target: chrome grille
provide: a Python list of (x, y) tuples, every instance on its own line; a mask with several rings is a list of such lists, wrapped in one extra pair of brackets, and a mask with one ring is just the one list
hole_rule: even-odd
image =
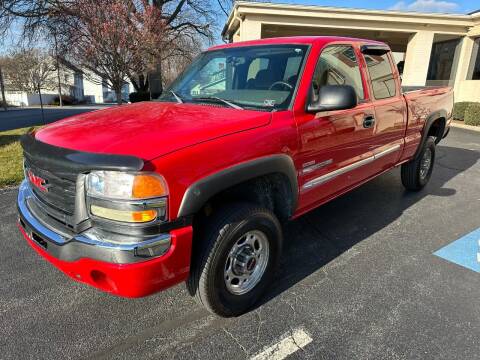
[[(25, 154), (25, 162), (24, 162), (26, 177), (29, 181), (30, 185), (35, 196), (39, 203), (38, 205), (47, 212), (50, 216), (71, 226), (73, 225), (69, 220), (74, 214), (75, 210), (76, 182), (77, 174), (64, 170), (58, 168), (58, 163), (55, 167), (55, 171), (47, 170), (48, 166), (44, 165), (41, 167), (37, 166), (35, 162), (29, 155)], [(28, 175), (29, 170), (35, 177), (40, 178), (46, 190), (41, 190), (37, 184), (32, 183), (32, 179)]]

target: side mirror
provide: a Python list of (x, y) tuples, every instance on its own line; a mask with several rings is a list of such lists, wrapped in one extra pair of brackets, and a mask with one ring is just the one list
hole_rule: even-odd
[(312, 99), (307, 107), (307, 113), (315, 113), (323, 111), (328, 111), (350, 109), (357, 106), (357, 95), (353, 87), (348, 85), (327, 85), (320, 87), (317, 101), (312, 101)]

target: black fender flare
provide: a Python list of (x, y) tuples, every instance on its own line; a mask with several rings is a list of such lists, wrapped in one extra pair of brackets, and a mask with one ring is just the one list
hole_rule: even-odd
[[(446, 127), (447, 117), (447, 111), (443, 109), (434, 112), (429, 115), (426, 120), (422, 132), (422, 138), (414, 157), (415, 159), (420, 155), (421, 151), (423, 148), (428, 136), (429, 131), (431, 127), (435, 121), (442, 118), (445, 119), (445, 125)], [(445, 130), (445, 129), (446, 128), (442, 129), (442, 135), (436, 140), (437, 145), (439, 141), (443, 138), (443, 134)]]
[(298, 200), (298, 189), (297, 172), (293, 161), (290, 156), (283, 154), (278, 154), (259, 158), (238, 164), (215, 173), (199, 180), (189, 186), (184, 194), (178, 213), (178, 217), (180, 217), (192, 215), (199, 211), (210, 198), (224, 190), (241, 183), (258, 177), (276, 173), (280, 173), (286, 176), (289, 181), (292, 193), (292, 213), (296, 208)]

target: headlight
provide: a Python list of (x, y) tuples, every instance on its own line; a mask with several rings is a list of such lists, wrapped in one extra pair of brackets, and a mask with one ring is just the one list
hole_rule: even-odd
[(127, 173), (112, 171), (94, 171), (87, 176), (87, 194), (91, 196), (110, 199), (119, 199), (123, 200), (134, 199), (146, 199), (167, 196), (168, 192), (164, 179), (158, 175), (152, 173), (142, 174)]
[(113, 171), (94, 171), (88, 175), (86, 180), (87, 200), (87, 204), (90, 214), (96, 217), (120, 222), (131, 223), (145, 223), (157, 220), (162, 221), (166, 219), (166, 210), (168, 193), (168, 189), (165, 180), (160, 175), (153, 173), (129, 173)]

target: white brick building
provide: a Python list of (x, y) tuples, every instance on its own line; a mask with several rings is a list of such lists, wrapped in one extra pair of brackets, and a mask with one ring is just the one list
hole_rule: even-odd
[(378, 40), (388, 43), (394, 53), (397, 62), (404, 61), (403, 86), (448, 85), (455, 87), (455, 101), (473, 101), (480, 102), (480, 11), (470, 14), (431, 14), (407, 12), (338, 8), (330, 7), (293, 5), (241, 1), (235, 3), (222, 33), (224, 38), (232, 42), (274, 37), (308, 35), (323, 35), (346, 36)]
[[(66, 61), (62, 61), (60, 65), (60, 80), (62, 88), (62, 95), (70, 96), (75, 102), (92, 104), (111, 103), (116, 102), (116, 95), (114, 91), (106, 86), (100, 76), (90, 71), (85, 71)], [(6, 97), (7, 103), (17, 106), (31, 106), (40, 104), (40, 99), (38, 94), (24, 92), (9, 88), (7, 81), (6, 88)], [(42, 89), (42, 99), (44, 104), (49, 104), (58, 98), (58, 88), (53, 89)], [(133, 86), (129, 83), (125, 83), (122, 93), (122, 99), (127, 102), (129, 93), (133, 91)], [(53, 82), (57, 83), (57, 71), (51, 73)]]

